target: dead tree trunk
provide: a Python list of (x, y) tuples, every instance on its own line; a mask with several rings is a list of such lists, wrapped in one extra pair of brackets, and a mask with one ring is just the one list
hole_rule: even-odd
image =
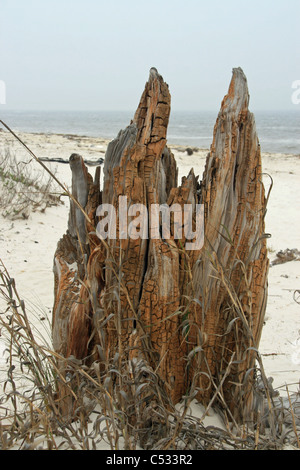
[[(264, 233), (265, 197), (262, 177), (260, 149), (253, 116), (248, 109), (249, 98), (246, 78), (241, 69), (234, 69), (229, 91), (223, 100), (201, 184), (192, 169), (178, 187), (176, 160), (166, 144), (171, 99), (168, 86), (155, 69), (151, 69), (150, 75), (132, 123), (109, 144), (105, 158), (103, 191), (99, 189), (99, 173), (93, 183), (80, 156), (71, 156), (73, 194), (89, 217), (85, 216), (72, 201), (68, 232), (59, 243), (55, 256), (55, 303), (53, 311), (53, 340), (55, 349), (64, 356), (93, 360), (100, 357), (104, 368), (117, 353), (127, 359), (140, 358), (147, 362), (162, 380), (173, 403), (177, 403), (192, 387), (198, 391), (198, 398), (206, 404), (214, 395), (221, 395), (232, 412), (238, 410), (239, 417), (250, 406), (253, 374), (266, 306), (268, 261)], [(112, 204), (116, 216), (109, 228), (116, 233), (104, 241), (95, 236), (95, 226), (105, 218), (97, 218), (96, 207), (100, 204)], [(201, 203), (204, 208), (204, 242), (191, 251), (186, 244), (196, 240), (200, 219), (197, 209)], [(163, 219), (156, 219), (153, 207), (163, 206), (169, 210), (172, 223), (169, 233), (165, 234)], [(192, 235), (179, 230), (185, 224), (182, 215), (185, 204), (192, 208)], [(127, 211), (127, 224), (118, 215)]]
[[(203, 348), (207, 370), (203, 367), (217, 385), (228, 375), (222, 387), (227, 402), (233, 411), (243, 412), (247, 406), (251, 406), (252, 381), (256, 355), (261, 335), (266, 307), (268, 262), (264, 226), (266, 203), (262, 174), (260, 147), (256, 133), (254, 116), (248, 110), (249, 98), (246, 78), (241, 69), (234, 69), (228, 93), (223, 100), (214, 130), (213, 142), (207, 160), (202, 182), (201, 197), (205, 207), (205, 244), (193, 271), (193, 280), (195, 288), (196, 298), (201, 299), (202, 307), (198, 317), (200, 331), (204, 333)], [(200, 395), (209, 399), (213, 390), (210, 389)], [(208, 385), (204, 375), (199, 381), (204, 385)]]

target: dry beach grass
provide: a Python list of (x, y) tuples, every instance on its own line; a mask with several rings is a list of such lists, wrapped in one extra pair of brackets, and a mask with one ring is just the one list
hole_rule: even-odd
[[(102, 364), (96, 363), (90, 368), (71, 356), (67, 360), (67, 380), (60, 374), (58, 364), (62, 359), (51, 348), (51, 340), (42, 338), (34, 330), (28, 318), (24, 301), (20, 297), (14, 282), (2, 262), (0, 268), (0, 292), (7, 305), (7, 310), (0, 316), (1, 330), (6, 340), (7, 371), (1, 398), (0, 442), (2, 450), (15, 449), (80, 449), (84, 450), (105, 448), (134, 450), (138, 448), (167, 450), (172, 449), (198, 450), (259, 449), (264, 450), (281, 449), (287, 446), (299, 447), (300, 422), (299, 417), (299, 397), (290, 397), (288, 402), (274, 401), (276, 394), (271, 387), (261, 384), (257, 396), (262, 399), (256, 422), (233, 427), (230, 421), (230, 413), (222, 412), (223, 423), (218, 426), (205, 425), (205, 416), (211, 412), (207, 407), (200, 416), (192, 413), (195, 390), (191, 389), (183, 401), (181, 407), (173, 408), (166, 398), (158, 375), (144, 364), (134, 363), (126, 364), (116, 357), (113, 364), (106, 364), (104, 373)], [(74, 402), (72, 415), (64, 416), (61, 411), (61, 404), (57, 397), (58, 388), (65, 390), (65, 397)], [(209, 406), (218, 408), (223, 397), (220, 388)], [(267, 394), (269, 403), (264, 399)], [(261, 405), (264, 401), (265, 410)]]

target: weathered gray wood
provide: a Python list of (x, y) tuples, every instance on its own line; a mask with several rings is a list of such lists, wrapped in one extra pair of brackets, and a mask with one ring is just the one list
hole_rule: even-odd
[[(71, 206), (69, 231), (59, 243), (56, 255), (56, 284), (53, 329), (57, 351), (83, 359), (96, 351), (98, 341), (107, 365), (118, 354), (122, 354), (125, 361), (138, 357), (155, 370), (173, 402), (177, 403), (192, 385), (199, 390), (198, 399), (207, 404), (222, 383), (222, 392), (233, 415), (238, 419), (252, 406), (252, 382), (256, 356), (254, 350), (259, 344), (266, 304), (268, 262), (264, 232), (265, 198), (262, 176), (260, 149), (253, 115), (248, 111), (249, 95), (246, 77), (241, 69), (234, 69), (228, 93), (223, 100), (214, 130), (213, 140), (200, 186), (192, 169), (178, 187), (178, 172), (175, 159), (166, 144), (171, 99), (168, 86), (153, 67), (133, 120), (130, 125), (109, 144), (105, 158), (103, 192), (95, 184), (91, 193), (91, 180), (81, 159), (76, 156), (72, 159), (73, 194), (83, 207), (87, 208), (91, 226), (75, 206)], [(201, 202), (204, 206), (204, 246), (192, 251), (187, 250), (187, 239), (184, 234), (177, 240), (174, 226), (168, 236), (164, 238), (160, 221), (156, 238), (134, 239), (120, 237), (121, 226), (116, 226), (117, 237), (100, 244), (92, 233), (97, 223), (95, 202), (112, 204), (119, 215), (119, 196), (127, 197), (128, 209), (134, 204), (142, 204), (151, 212), (152, 204), (180, 205), (190, 204), (193, 212), (193, 229), (196, 222), (196, 206)], [(101, 315), (105, 325), (100, 331), (95, 328), (97, 315)], [(76, 277), (70, 265), (77, 260)], [(80, 242), (87, 248), (79, 251)]]
[[(262, 179), (262, 169), (260, 148), (253, 114), (248, 111), (249, 95), (246, 77), (240, 68), (234, 70), (228, 93), (223, 100), (214, 131), (213, 143), (207, 159), (201, 187), (201, 200), (205, 206), (205, 245), (193, 271), (195, 294), (202, 304), (199, 327), (206, 339), (204, 345), (205, 357), (208, 367), (204, 368), (218, 384), (226, 372), (232, 358), (235, 362), (222, 389), (228, 392), (227, 397), (233, 411), (238, 414), (247, 401), (251, 402), (251, 373), (243, 389), (239, 384), (235, 389), (230, 383), (242, 384), (248, 371), (254, 368), (256, 355), (251, 348), (258, 348), (266, 309), (268, 261), (264, 228), (264, 221), (266, 201)], [(209, 390), (202, 394), (202, 401), (205, 396), (210, 397), (212, 384), (211, 380)], [(236, 325), (227, 333), (230, 322)], [(204, 388), (209, 384), (203, 375)]]
[[(62, 238), (59, 242), (54, 256), (55, 300), (53, 311), (53, 343), (56, 351), (64, 356), (80, 350), (82, 354), (87, 354), (87, 344), (90, 332), (90, 321), (83, 311), (80, 314), (82, 318), (82, 330), (79, 334), (80, 341), (75, 341), (76, 347), (70, 346), (70, 339), (72, 335), (72, 318), (77, 316), (82, 304), (78, 300), (85, 290), (82, 286), (86, 280), (88, 259), (95, 248), (101, 241), (93, 234), (95, 222), (96, 211), (101, 199), (100, 190), (100, 167), (96, 168), (94, 181), (88, 172), (81, 156), (77, 154), (72, 154), (69, 161), (72, 174), (72, 195), (86, 213), (86, 216), (77, 204), (71, 199), (67, 233)], [(88, 312), (90, 306), (88, 301), (84, 306)], [(90, 225), (87, 221), (88, 217), (91, 221)]]

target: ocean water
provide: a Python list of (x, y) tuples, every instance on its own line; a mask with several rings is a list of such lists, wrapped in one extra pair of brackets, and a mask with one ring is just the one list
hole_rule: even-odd
[[(24, 132), (71, 134), (100, 137), (107, 139), (114, 139), (120, 130), (125, 128), (133, 117), (134, 111), (76, 111), (9, 111), (2, 108), (0, 118), (14, 130)], [(255, 112), (255, 117), (258, 135), (263, 152), (300, 154), (300, 110), (279, 112)], [(167, 138), (169, 143), (179, 145), (208, 149), (211, 145), (214, 125), (217, 117), (217, 112), (191, 111), (192, 112), (172, 111), (169, 124)]]

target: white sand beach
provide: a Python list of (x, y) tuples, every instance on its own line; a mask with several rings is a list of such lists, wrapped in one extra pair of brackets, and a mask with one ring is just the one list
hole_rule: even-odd
[[(33, 211), (27, 219), (11, 220), (0, 215), (0, 256), (10, 275), (15, 279), (20, 296), (25, 301), (28, 311), (32, 313), (32, 323), (37, 322), (38, 328), (41, 323), (35, 318), (51, 317), (54, 295), (53, 258), (57, 243), (66, 230), (68, 218), (68, 197), (61, 197), (65, 204), (48, 208), (42, 213)], [(290, 391), (295, 392), (299, 389), (300, 371), (300, 305), (295, 302), (294, 293), (300, 286), (300, 260), (295, 260), (269, 267), (269, 292), (265, 323), (259, 348), (267, 376), (274, 378), (273, 386), (285, 395), (287, 385)], [(300, 221), (299, 217), (300, 185), (300, 156), (281, 154), (263, 154), (262, 159), (265, 176), (264, 182), (267, 192), (270, 185), (270, 175), (273, 181), (266, 220), (266, 232), (272, 235), (268, 242), (270, 263), (276, 258), (277, 251), (289, 249), (300, 249)], [(62, 158), (67, 161), (71, 153), (80, 153), (85, 159), (96, 160), (104, 157), (108, 141), (89, 137), (17, 133), (20, 137), (39, 158)], [(185, 148), (168, 144), (175, 156), (179, 170), (179, 178), (187, 174), (192, 166), (201, 179), (208, 150), (198, 150), (188, 155)], [(39, 166), (26, 151), (8, 132), (0, 131), (0, 155), (8, 148), (21, 161), (27, 161), (32, 171), (40, 171)], [(54, 172), (60, 181), (70, 186), (71, 174), (68, 164), (56, 163), (46, 163), (50, 170)], [(0, 358), (1, 369), (5, 369), (5, 362)], [(92, 165), (88, 170), (93, 174), (94, 169)], [(0, 341), (0, 351), (5, 347)]]

